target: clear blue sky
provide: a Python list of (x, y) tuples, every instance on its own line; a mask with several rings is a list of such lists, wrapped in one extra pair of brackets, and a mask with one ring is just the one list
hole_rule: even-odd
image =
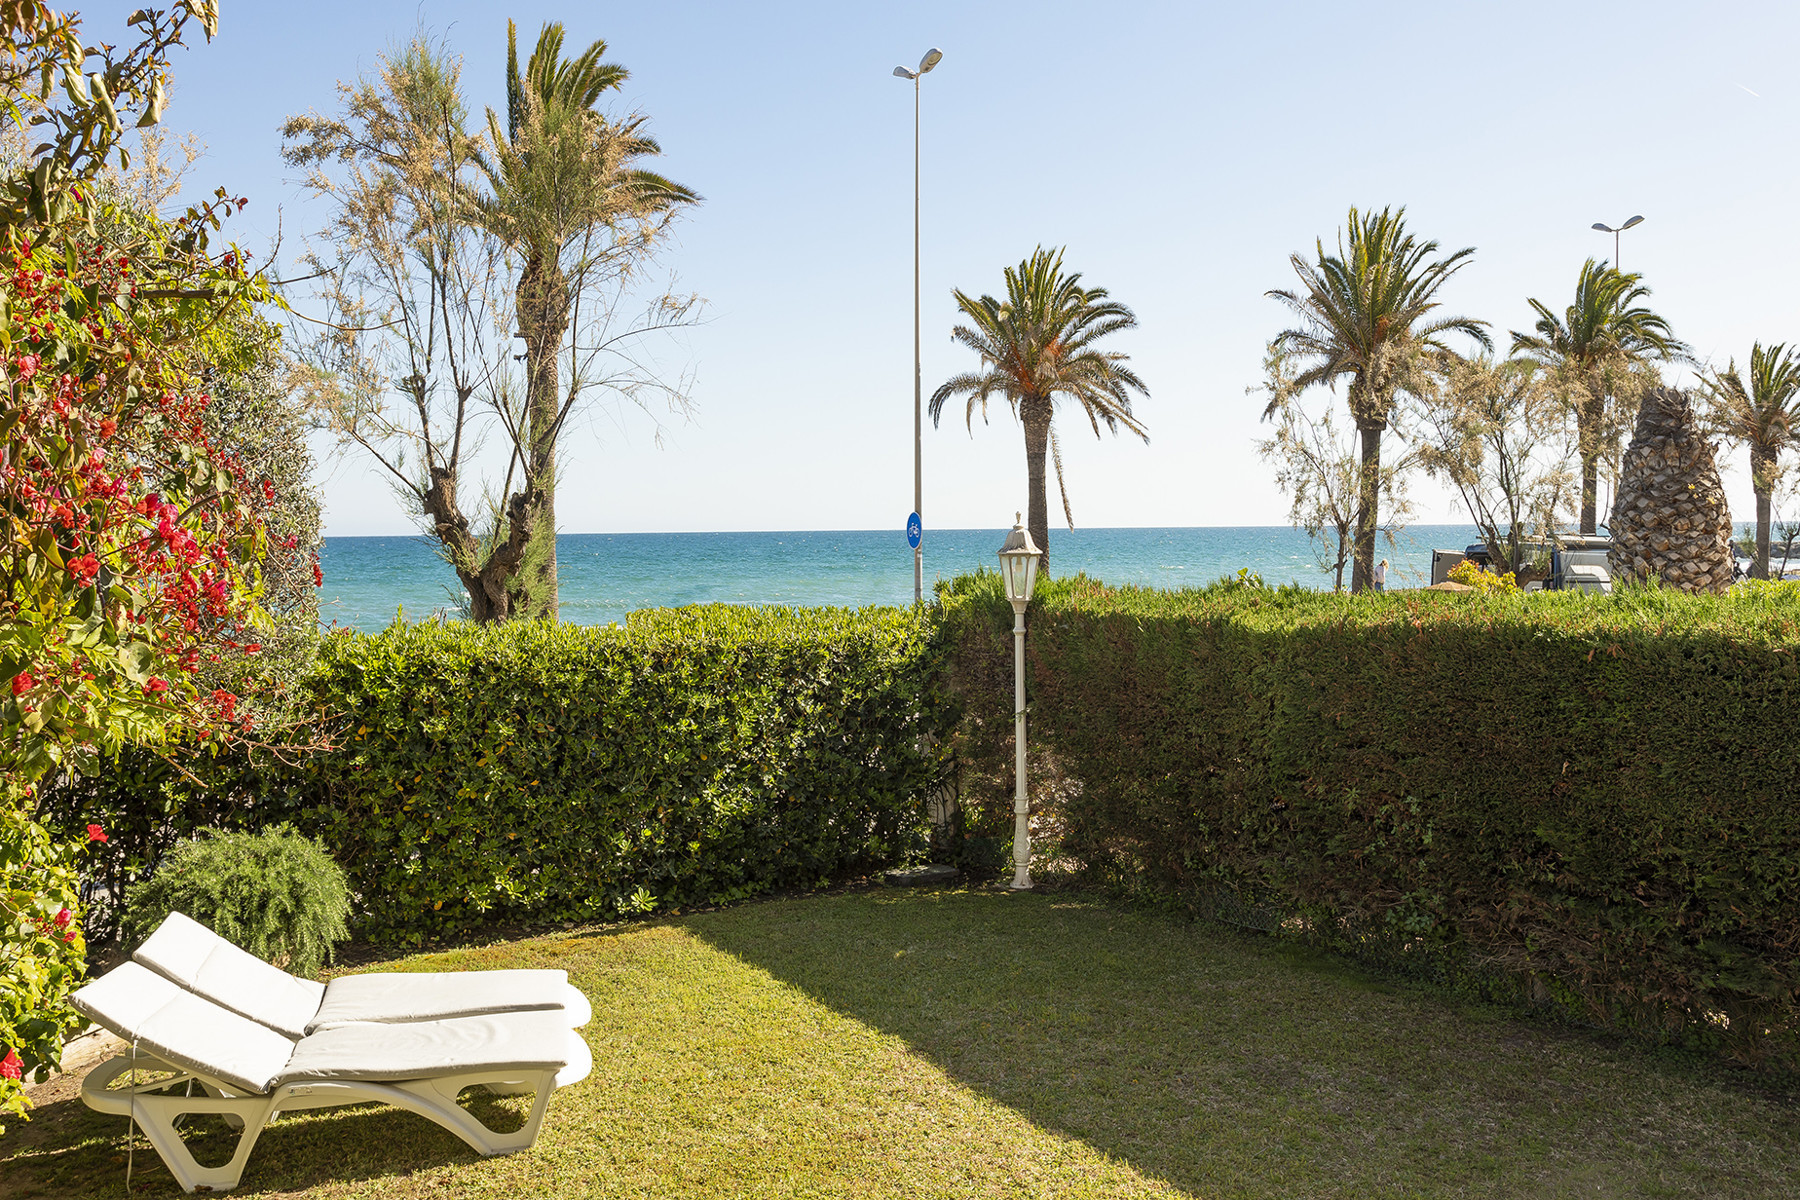
[[(1280, 524), (1287, 506), (1254, 451), (1260, 406), (1243, 395), (1284, 312), (1262, 293), (1292, 280), (1286, 256), (1337, 230), (1349, 205), (1405, 204), (1416, 232), (1478, 253), (1446, 293), (1449, 307), (1506, 329), (1526, 327), (1528, 294), (1564, 305), (1585, 257), (1612, 255), (1612, 239), (1588, 228), (1642, 212), (1648, 220), (1624, 236), (1624, 267), (1645, 272), (1657, 307), (1702, 356), (1745, 358), (1752, 340), (1800, 340), (1792, 216), (1800, 8), (1786, 5), (1364, 4), (700, 4), (224, 2), (220, 38), (179, 54), (169, 127), (197, 132), (210, 148), (192, 183), (251, 196), (241, 237), (265, 244), (281, 218), (289, 252), (322, 218), (279, 163), (277, 125), (286, 114), (334, 104), (334, 88), (422, 23), (461, 52), (474, 104), (501, 104), (506, 17), (530, 40), (543, 20), (563, 19), (576, 46), (601, 37), (632, 76), (617, 104), (649, 113), (668, 173), (706, 195), (664, 261), (682, 287), (708, 298), (706, 323), (664, 351), (665, 362), (694, 370), (697, 415), (656, 448), (643, 418), (602, 414), (578, 435), (558, 506), (564, 532), (900, 527), (911, 502), (911, 87), (889, 73), (936, 44), (946, 58), (925, 81), (923, 261), (925, 389), (972, 362), (949, 341), (953, 289), (997, 291), (1001, 269), (1041, 244), (1067, 246), (1067, 263), (1135, 308), (1142, 327), (1117, 339), (1152, 390), (1138, 410), (1153, 432), (1149, 447), (1062, 423), (1076, 521), (1083, 526)], [(926, 527), (999, 527), (1024, 503), (1022, 436), (1004, 410), (970, 437), (959, 420), (925, 436)], [(396, 499), (360, 459), (323, 467), (330, 535), (411, 532)], [(132, 0), (86, 6), (87, 38), (119, 39)], [(1726, 481), (1739, 520), (1752, 515), (1740, 451)], [(1452, 503), (1425, 487), (1420, 520), (1459, 520)]]

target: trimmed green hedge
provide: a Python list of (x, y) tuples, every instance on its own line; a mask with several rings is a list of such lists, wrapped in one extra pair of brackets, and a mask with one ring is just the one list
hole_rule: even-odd
[[(1479, 596), (1422, 592), (1356, 597), (1232, 585), (1172, 594), (1081, 583), (1055, 588), (1031, 610), (1029, 639), (1032, 736), (1076, 783), (1063, 789), (1064, 848), (1098, 872), (1246, 922), (1467, 979), (1502, 977), (1539, 1001), (1558, 1001), (1606, 1023), (1718, 1040), (1739, 1058), (1800, 1061), (1800, 596), (1778, 585), (1706, 599), (1663, 594)], [(1010, 613), (992, 576), (961, 581), (944, 596), (961, 681), (991, 673), (1010, 658)], [(972, 727), (998, 728), (1002, 708), (963, 687)], [(958, 747), (976, 758), (974, 777), (1003, 771), (967, 726)]]
[(87, 780), (59, 802), (60, 810), (113, 813), (119, 827), (160, 831), (137, 849), (121, 849), (122, 873), (151, 869), (174, 824), (258, 829), (285, 820), (323, 843), (350, 878), (358, 933), (379, 940), (414, 942), (496, 919), (556, 921), (725, 903), (773, 890), (812, 888), (895, 863), (925, 842), (923, 794), (944, 769), (937, 743), (950, 718), (935, 689), (938, 653), (928, 618), (901, 609), (763, 609), (717, 606), (634, 613), (624, 629), (518, 622), (497, 626), (423, 624), (328, 638), (304, 683), (319, 705), (317, 727), (335, 746), (285, 763), (260, 752), (252, 765), (234, 757), (189, 765), (203, 777), (201, 787), (136, 761), (126, 790)]

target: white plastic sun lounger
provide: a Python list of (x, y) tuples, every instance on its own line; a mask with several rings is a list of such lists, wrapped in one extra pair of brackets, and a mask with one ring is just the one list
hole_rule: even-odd
[(591, 1017), (591, 1005), (561, 970), (506, 970), (422, 973), (391, 972), (342, 976), (325, 984), (298, 978), (255, 957), (183, 914), (172, 912), (134, 954), (134, 960), (187, 990), (294, 1039), (354, 1022), (397, 1023), (538, 1010), (560, 1010), (571, 1028), (582, 1028)]
[[(129, 961), (73, 994), (75, 1008), (131, 1044), (131, 1048), (92, 1071), (83, 1082), (82, 1101), (97, 1111), (134, 1117), (185, 1191), (235, 1189), (263, 1127), (281, 1111), (377, 1101), (408, 1109), (444, 1126), (484, 1156), (527, 1150), (537, 1137), (552, 1092), (586, 1077), (592, 1065), (589, 1049), (561, 1010), (515, 1012), (402, 1023), (349, 1022), (295, 1040), (184, 989), (139, 964)], [(194, 1159), (175, 1126), (182, 1114), (219, 1114), (242, 1130), (234, 1155), (223, 1167), (203, 1167)], [(502, 1095), (536, 1093), (530, 1115), (518, 1132), (497, 1134), (456, 1103), (461, 1090), (476, 1084)], [(109, 1086), (133, 1070), (157, 1074), (152, 1081)], [(192, 1094), (154, 1094), (183, 1086)]]

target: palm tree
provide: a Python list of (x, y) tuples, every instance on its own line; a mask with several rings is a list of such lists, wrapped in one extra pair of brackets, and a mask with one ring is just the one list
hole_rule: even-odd
[(1651, 292), (1640, 283), (1641, 275), (1622, 273), (1605, 262), (1588, 259), (1581, 270), (1574, 301), (1560, 317), (1535, 298), (1528, 301), (1538, 315), (1535, 335), (1513, 331), (1512, 353), (1527, 353), (1559, 373), (1572, 400), (1577, 425), (1577, 444), (1582, 466), (1581, 533), (1594, 534), (1597, 528), (1598, 463), (1608, 444), (1608, 429), (1624, 430), (1632, 415), (1619, 409), (1636, 392), (1630, 385), (1632, 366), (1648, 357), (1678, 358), (1688, 347), (1674, 338), (1666, 321), (1639, 302)]
[[(607, 46), (598, 39), (575, 59), (562, 59), (564, 31), (560, 22), (546, 23), (523, 71), (519, 67), (515, 22), (508, 21), (507, 121), (488, 109), (490, 153), (477, 159), (491, 190), (488, 195), (468, 197), (473, 216), (524, 260), (516, 288), (518, 331), (526, 346), (527, 469), (543, 489), (546, 552), (537, 580), (524, 580), (531, 608), (555, 619), (557, 594), (554, 505), (557, 439), (569, 408), (559, 386), (558, 358), (582, 284), (599, 267), (646, 244), (653, 221), (677, 206), (699, 202), (697, 193), (633, 164), (661, 153), (659, 145), (642, 131), (642, 116), (612, 122), (592, 108), (604, 92), (619, 88), (629, 76), (625, 68), (601, 61)], [(590, 235), (603, 232), (597, 249)]]
[(985, 294), (977, 300), (958, 289), (954, 294), (959, 310), (972, 324), (955, 326), (952, 338), (978, 354), (981, 368), (952, 377), (936, 390), (928, 405), (935, 426), (948, 399), (957, 394), (968, 394), (966, 418), (969, 428), (978, 405), (985, 419), (990, 397), (1004, 397), (1023, 427), (1028, 473), (1028, 529), (1043, 552), (1041, 566), (1047, 573), (1050, 563), (1045, 472), (1047, 449), (1054, 462), (1066, 519), (1073, 524), (1053, 418), (1057, 400), (1066, 399), (1080, 406), (1098, 438), (1102, 422), (1115, 435), (1121, 426), (1149, 442), (1147, 430), (1132, 412), (1130, 390), (1148, 397), (1146, 385), (1125, 365), (1128, 355), (1095, 349), (1100, 338), (1137, 325), (1134, 314), (1100, 287), (1082, 288), (1079, 273), (1062, 274), (1063, 250), (1048, 251), (1039, 246), (1030, 258), (1004, 270), (1006, 296), (1004, 301)]
[(1433, 317), (1438, 289), (1472, 259), (1473, 247), (1437, 260), (1438, 242), (1418, 242), (1404, 227), (1404, 207), (1365, 214), (1352, 206), (1336, 255), (1327, 255), (1321, 239), (1316, 242), (1316, 263), (1296, 253), (1289, 259), (1303, 286), (1300, 291), (1274, 290), (1266, 294), (1286, 304), (1302, 323), (1276, 336), (1274, 349), (1296, 355), (1304, 367), (1293, 379), (1296, 390), (1348, 378), (1348, 406), (1361, 438), (1352, 591), (1360, 591), (1371, 585), (1381, 483), (1380, 446), (1399, 392), (1410, 389), (1433, 355), (1451, 353), (1441, 338), (1450, 331), (1465, 334), (1484, 349), (1492, 349), (1483, 322), (1464, 317)]
[(1716, 433), (1749, 446), (1752, 482), (1756, 500), (1756, 551), (1753, 578), (1767, 579), (1770, 550), (1771, 495), (1778, 478), (1778, 454), (1800, 435), (1800, 359), (1783, 343), (1766, 349), (1756, 342), (1751, 351), (1748, 387), (1732, 360), (1725, 371), (1700, 377), (1711, 404), (1710, 423)]

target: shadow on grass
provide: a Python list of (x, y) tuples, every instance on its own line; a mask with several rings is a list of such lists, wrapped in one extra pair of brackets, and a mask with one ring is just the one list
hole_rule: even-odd
[(1065, 1134), (1194, 1194), (1468, 1195), (1790, 1195), (1800, 1188), (1800, 1116), (1794, 1096), (1691, 1056), (1657, 1051), (1448, 1002), (1373, 978), (1328, 957), (1068, 895), (983, 892), (853, 894), (827, 903), (771, 903), (681, 920), (686, 930), (837, 1011), (898, 1038), (960, 1082), (1054, 1132)]
[[(438, 1167), (475, 1162), (480, 1157), (451, 1133), (415, 1114), (378, 1104), (285, 1114), (262, 1130), (244, 1177), (243, 1191), (287, 1193), (320, 1185), (391, 1179)], [(125, 1118), (96, 1113), (74, 1098), (39, 1104), (28, 1123), (11, 1124), (0, 1146), (0, 1195), (9, 1200), (123, 1192), (127, 1171)], [(179, 1187), (140, 1131), (132, 1157), (130, 1195), (177, 1195)], [(202, 1162), (228, 1158), (238, 1135), (220, 1131), (187, 1138)], [(469, 1105), (479, 1118), (501, 1128), (516, 1122), (515, 1103), (486, 1095)]]

